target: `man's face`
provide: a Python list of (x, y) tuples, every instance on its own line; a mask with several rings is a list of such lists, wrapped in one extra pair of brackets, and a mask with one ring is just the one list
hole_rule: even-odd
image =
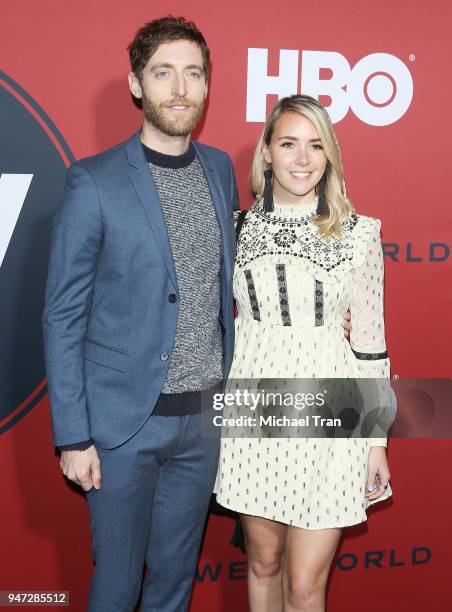
[(134, 96), (141, 99), (146, 120), (157, 129), (169, 136), (184, 136), (190, 134), (201, 118), (207, 93), (207, 86), (203, 66), (203, 61), (201, 49), (196, 43), (184, 40), (162, 43), (144, 67), (141, 82), (130, 72), (129, 79), (130, 89)]

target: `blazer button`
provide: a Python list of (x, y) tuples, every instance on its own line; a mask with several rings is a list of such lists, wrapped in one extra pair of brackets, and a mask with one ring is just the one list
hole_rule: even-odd
[(176, 294), (172, 293), (171, 292), (168, 296), (168, 299), (170, 303), (175, 303), (177, 301), (177, 297)]
[(160, 358), (163, 362), (164, 361), (168, 360), (169, 356), (168, 353), (165, 352), (160, 354)]

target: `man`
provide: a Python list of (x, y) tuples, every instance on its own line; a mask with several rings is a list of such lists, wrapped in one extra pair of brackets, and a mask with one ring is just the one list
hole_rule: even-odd
[(204, 521), (215, 478), (220, 440), (201, 436), (200, 390), (212, 388), (230, 369), (234, 340), (232, 277), (235, 242), (232, 211), (238, 208), (235, 178), (229, 157), (224, 152), (190, 141), (190, 135), (202, 116), (210, 67), (209, 48), (196, 26), (182, 18), (167, 17), (149, 23), (139, 30), (129, 48), (132, 69), (128, 80), (132, 95), (141, 100), (144, 114), (143, 128), (124, 143), (98, 155), (75, 163), (69, 170), (62, 205), (56, 213), (43, 321), (47, 372), (55, 444), (60, 447), (62, 472), (87, 492), (91, 520), (95, 566), (89, 600), (89, 611), (132, 611), (139, 596), (144, 563), (150, 571), (144, 583), (141, 608), (142, 612), (187, 610)]

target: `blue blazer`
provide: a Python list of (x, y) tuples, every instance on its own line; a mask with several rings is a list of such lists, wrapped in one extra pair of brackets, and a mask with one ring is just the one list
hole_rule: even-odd
[[(92, 439), (105, 448), (114, 448), (133, 436), (151, 414), (166, 378), (175, 337), (179, 303), (179, 294), (169, 238), (155, 185), (137, 132), (126, 142), (98, 155), (78, 161), (68, 169), (63, 201), (55, 214), (43, 322), (45, 357), (55, 445), (63, 446)], [(235, 249), (233, 210), (238, 208), (236, 183), (230, 158), (220, 150), (193, 141), (197, 154), (206, 175), (223, 240), (220, 320), (223, 332), (224, 374), (228, 374), (232, 360), (234, 337), (232, 278)]]

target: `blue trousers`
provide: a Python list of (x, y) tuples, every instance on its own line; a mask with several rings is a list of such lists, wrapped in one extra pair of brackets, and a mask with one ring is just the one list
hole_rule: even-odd
[(207, 511), (215, 480), (219, 453), (219, 436), (206, 438), (201, 429), (201, 414), (182, 416), (151, 416), (139, 432), (123, 445), (110, 450), (97, 448), (101, 464), (102, 481), (100, 490), (91, 489), (87, 496), (90, 511), (95, 565), (89, 599), (89, 612), (132, 612), (139, 596), (145, 564), (149, 572), (143, 586), (141, 612), (181, 612), (188, 609), (194, 575)]

